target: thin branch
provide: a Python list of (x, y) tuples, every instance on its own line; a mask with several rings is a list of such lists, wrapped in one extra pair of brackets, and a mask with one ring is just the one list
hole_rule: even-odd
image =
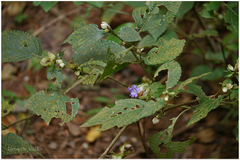
[(7, 129), (12, 126), (16, 124), (29, 119), (33, 117), (35, 114), (31, 116), (20, 120), (8, 125), (9, 126), (5, 126), (4, 130)]
[(143, 146), (146, 154), (147, 158), (149, 158), (149, 156), (146, 145), (145, 141), (144, 130), (143, 125), (141, 121), (142, 120), (138, 121), (138, 128), (140, 135)]
[(125, 87), (129, 87), (129, 86), (121, 82), (110, 76), (108, 78), (120, 84)]
[(110, 150), (116, 142), (126, 129), (128, 126), (124, 126), (117, 135), (112, 141), (110, 144), (104, 152), (99, 158), (100, 159), (104, 159), (105, 158), (105, 154), (106, 156)]
[[(68, 91), (77, 86), (78, 84), (82, 83), (85, 79), (87, 79), (90, 75), (87, 75), (81, 79), (81, 80), (77, 81), (78, 80), (78, 78), (76, 79), (67, 87), (64, 92), (65, 95)], [(77, 82), (76, 81), (77, 81)]]

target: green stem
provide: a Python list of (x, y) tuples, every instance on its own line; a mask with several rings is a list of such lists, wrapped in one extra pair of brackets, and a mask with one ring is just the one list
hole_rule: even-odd
[(129, 87), (129, 86), (121, 82), (110, 76), (108, 78), (120, 84), (125, 87)]
[(29, 119), (33, 117), (35, 114), (31, 116), (20, 120), (11, 124), (10, 123), (7, 127), (6, 125), (5, 128), (1, 130), (4, 130), (9, 128), (9, 127), (21, 122)]
[(149, 78), (151, 78), (152, 82), (156, 81), (155, 80), (146, 69), (142, 64), (140, 60), (137, 56), (135, 52), (134, 51), (133, 49), (132, 52), (138, 63), (139, 65), (140, 63), (140, 66), (144, 69), (147, 74), (148, 74)]

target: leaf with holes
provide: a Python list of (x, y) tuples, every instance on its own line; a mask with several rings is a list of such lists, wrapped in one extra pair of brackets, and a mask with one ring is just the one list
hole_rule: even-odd
[(171, 2), (165, 1), (160, 1), (157, 3), (157, 7), (158, 6), (164, 5), (168, 10), (167, 14), (165, 15), (164, 20), (165, 20), (169, 23), (171, 23), (178, 12), (179, 9), (182, 3), (181, 1), (169, 1)]
[(142, 39), (137, 32), (133, 29), (129, 27), (122, 27), (119, 32), (118, 34), (119, 34), (118, 36), (123, 40), (129, 42), (140, 41)]
[[(227, 4), (225, 4), (228, 8), (226, 13), (224, 15), (224, 19), (226, 23), (231, 24), (226, 27), (231, 31), (236, 34), (238, 34), (239, 26), (239, 21), (238, 8), (240, 8), (235, 6), (239, 6), (238, 5), (238, 2), (236, 2), (233, 8)], [(237, 9), (235, 10), (234, 10), (234, 7), (235, 7)]]
[(61, 88), (61, 83), (63, 80), (63, 75), (61, 70), (56, 68), (55, 69), (55, 65), (53, 69), (48, 71), (47, 75), (47, 79), (50, 80), (52, 80), (55, 76), (56, 78), (56, 79), (54, 83), (55, 84), (60, 88)]
[(21, 61), (29, 59), (34, 58), (34, 57), (41, 58), (42, 53), (42, 49), (40, 40), (38, 38), (28, 34), (28, 33), (20, 31), (4, 31), (2, 34), (2, 62), (10, 62)]
[[(106, 40), (100, 40), (92, 44), (85, 47), (80, 48), (73, 54), (72, 59), (73, 60), (77, 62), (79, 66), (91, 60), (101, 60), (104, 62), (106, 62), (106, 57), (108, 49), (109, 46), (111, 48), (113, 53), (116, 54), (121, 52), (125, 50), (125, 48), (112, 41)], [(134, 57), (131, 52), (128, 52), (121, 60), (125, 61), (129, 61), (130, 57), (132, 60)]]
[(11, 133), (8, 133), (8, 134), (2, 137), (2, 142), (1, 140), (2, 148), (2, 155), (9, 155), (23, 153), (34, 153), (38, 154), (44, 158), (44, 156), (39, 152), (29, 143), (19, 136), (15, 134)]
[(148, 52), (148, 56), (144, 59), (144, 62), (148, 65), (152, 65), (164, 63), (168, 61), (170, 61), (177, 57), (182, 51), (185, 43), (185, 40), (180, 40), (172, 38), (171, 40), (167, 41), (163, 39), (162, 38), (159, 42), (159, 47), (155, 47)]
[(122, 126), (128, 125), (137, 121), (141, 119), (142, 118), (149, 116), (153, 114), (164, 106), (164, 101), (159, 102), (155, 102), (151, 101), (147, 102), (137, 99), (126, 99), (122, 100), (116, 101), (115, 106), (112, 108), (105, 107), (97, 114), (91, 118), (80, 127), (87, 127), (95, 125), (101, 124), (102, 126), (101, 130), (106, 130), (115, 126), (120, 127), (124, 127)]
[[(24, 107), (29, 109), (33, 111), (38, 115), (41, 115), (41, 118), (45, 120), (48, 125), (52, 118), (61, 118), (63, 122), (59, 124), (62, 125), (70, 121), (75, 117), (78, 112), (78, 110), (80, 106), (78, 98), (74, 99), (72, 97), (71, 101), (66, 95), (56, 91), (50, 94), (51, 93), (44, 94), (44, 91), (39, 91), (41, 92), (38, 92), (32, 96), (25, 102), (25, 106)], [(72, 107), (72, 114), (70, 115), (66, 113), (66, 103), (70, 103)]]
[(2, 104), (1, 111), (1, 115), (2, 117), (6, 115), (12, 110), (15, 108), (15, 105), (10, 105), (8, 101), (4, 101)]
[[(157, 158), (173, 158), (174, 155), (172, 154), (177, 153), (182, 153), (184, 152), (186, 147), (187, 147), (195, 141), (195, 137), (190, 137), (188, 141), (182, 142), (172, 142), (172, 134), (174, 126), (177, 120), (180, 116), (180, 115), (186, 111), (187, 110), (185, 110), (176, 117), (171, 119), (172, 120), (172, 124), (166, 129), (165, 130), (155, 134), (151, 137), (148, 139), (150, 146), (152, 150), (157, 156)], [(159, 145), (162, 144), (164, 145), (162, 146), (167, 148), (167, 150), (165, 153), (161, 153), (160, 150)]]
[(206, 99), (204, 102), (200, 103), (200, 104), (195, 110), (192, 117), (189, 121), (187, 125), (188, 126), (199, 121), (200, 120), (206, 117), (209, 112), (214, 109), (218, 107), (222, 100), (223, 96), (224, 95), (221, 95), (217, 98), (219, 99)]
[(103, 30), (99, 30), (97, 25), (93, 24), (86, 25), (82, 23), (81, 23), (79, 28), (72, 33), (63, 43), (68, 43), (72, 45), (73, 45), (73, 50), (78, 51), (85, 46), (89, 45), (94, 43), (100, 39), (106, 34)]
[(156, 77), (160, 71), (167, 69), (168, 69), (168, 79), (166, 83), (167, 84), (167, 88), (170, 88), (176, 85), (180, 78), (181, 74), (181, 66), (179, 65), (180, 64), (174, 61), (170, 61), (170, 62), (165, 63), (157, 69), (157, 70), (154, 75), (154, 77)]
[(93, 86), (93, 85), (96, 81), (99, 75), (103, 73), (103, 69), (101, 69), (93, 68), (89, 73), (89, 75), (87, 75), (79, 76), (79, 79), (83, 79), (80, 81), (82, 81), (81, 83), (85, 85), (89, 85)]

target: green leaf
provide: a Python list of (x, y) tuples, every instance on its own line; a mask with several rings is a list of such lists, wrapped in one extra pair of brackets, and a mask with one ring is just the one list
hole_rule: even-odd
[(150, 85), (150, 86), (152, 93), (151, 97), (152, 95), (153, 97), (154, 98), (158, 100), (160, 100), (159, 95), (162, 94), (163, 91), (166, 91), (166, 85), (162, 85), (162, 84), (158, 82), (155, 82)]
[(187, 125), (188, 126), (199, 121), (200, 120), (206, 117), (209, 112), (214, 109), (218, 107), (224, 96), (222, 95), (221, 95), (217, 98), (219, 99), (207, 99), (196, 108), (191, 119), (189, 121)]
[(98, 40), (102, 38), (102, 37), (107, 34), (102, 30), (99, 30), (97, 25), (93, 24), (85, 25), (82, 23), (80, 27), (71, 34), (63, 43), (68, 43), (72, 45), (73, 45), (72, 49), (76, 51), (81, 48), (82, 48), (87, 45), (95, 43)]
[(89, 85), (93, 86), (93, 85), (96, 81), (99, 75), (102, 74), (103, 70), (104, 69), (101, 69), (93, 68), (89, 74), (90, 75), (87, 75), (79, 76), (79, 79), (83, 79), (83, 81), (81, 83), (85, 85)]
[(59, 2), (57, 1), (52, 2), (54, 1), (42, 1), (40, 4), (40, 6), (45, 10), (43, 11), (47, 12), (57, 3)]
[(109, 98), (102, 96), (96, 96), (98, 97), (94, 97), (93, 100), (97, 102), (104, 103), (109, 103), (111, 100)]
[(84, 2), (89, 4), (93, 6), (98, 8), (102, 8), (104, 5), (104, 1), (84, 1)]
[[(98, 80), (98, 82), (102, 80), (112, 74), (124, 68), (131, 63), (128, 63), (130, 62), (124, 61), (123, 57), (129, 52), (131, 48), (125, 50), (119, 53), (115, 54), (113, 54), (112, 50), (109, 48), (106, 59), (107, 60), (107, 64), (101, 76)], [(119, 62), (117, 62), (117, 60), (122, 60)], [(130, 58), (129, 60), (131, 60)]]
[(2, 143), (1, 141), (2, 147), (2, 155), (9, 155), (23, 153), (34, 153), (38, 154), (44, 158), (44, 156), (39, 152), (29, 143), (19, 136), (15, 134), (11, 133), (8, 133), (8, 134), (2, 137)]
[(129, 42), (140, 41), (142, 39), (139, 35), (138, 32), (133, 29), (129, 27), (122, 27), (119, 32), (118, 34), (119, 34), (118, 36), (123, 40)]
[(63, 80), (63, 75), (61, 70), (54, 67), (53, 69), (48, 71), (47, 75), (47, 79), (50, 80), (52, 80), (55, 76), (56, 78), (56, 79), (54, 83), (56, 85), (60, 88), (61, 88), (61, 83)]
[(189, 1), (182, 1), (182, 3), (179, 9), (178, 8), (178, 12), (176, 16), (179, 18), (182, 18), (184, 14), (185, 14), (189, 11), (191, 10), (194, 5), (194, 0), (193, 2)]
[(129, 5), (133, 8), (144, 7), (147, 7), (146, 1), (124, 1), (122, 2)]
[[(118, 33), (122, 27), (129, 27), (133, 29), (136, 27), (136, 24), (132, 22), (127, 22), (129, 23), (125, 23), (120, 25), (114, 29), (112, 30), (116, 33)], [(122, 41), (118, 38), (115, 36), (111, 34), (109, 35), (108, 35), (106, 39), (109, 40), (113, 41), (118, 44), (122, 43)]]
[(189, 92), (195, 94), (199, 99), (199, 103), (201, 103), (207, 100), (208, 99), (205, 94), (201, 88), (201, 86), (191, 83), (189, 84), (188, 84), (185, 86), (189, 88), (188, 89), (183, 91), (185, 92)]
[(214, 12), (214, 10), (218, 10), (219, 7), (222, 2), (220, 1), (211, 1), (210, 3), (206, 3), (202, 6), (204, 6), (204, 8), (200, 13), (202, 17), (207, 18), (213, 18), (214, 16), (213, 10)]
[(198, 37), (211, 36), (218, 36), (218, 32), (215, 30), (203, 30), (201, 33), (197, 34), (193, 34), (194, 37)]
[(28, 34), (28, 33), (20, 31), (4, 31), (2, 34), (2, 62), (10, 62), (21, 61), (29, 59), (36, 57), (40, 57), (42, 54), (42, 49), (40, 40), (38, 38)]
[[(110, 47), (113, 53), (116, 54), (121, 52), (125, 50), (125, 48), (112, 41), (106, 40), (100, 40), (91, 45), (89, 45), (85, 47), (80, 48), (73, 54), (72, 59), (73, 60), (75, 61), (80, 65), (91, 60), (101, 60), (104, 62), (106, 62), (106, 57), (108, 49), (108, 47)], [(134, 58), (131, 52), (130, 52), (124, 56), (123, 61), (127, 61)]]
[(12, 110), (15, 108), (15, 105), (9, 105), (9, 103), (10, 102), (6, 101), (2, 103), (1, 111), (1, 115), (2, 117), (6, 115)]
[(170, 39), (172, 40), (167, 41), (163, 39), (162, 38), (159, 42), (159, 48), (155, 47), (149, 51), (148, 55), (149, 56), (145, 58), (144, 61), (147, 65), (151, 65), (160, 64), (169, 61), (173, 60), (175, 58), (182, 52), (184, 44), (185, 44), (185, 40), (179, 40), (172, 38), (174, 39)]
[(26, 83), (24, 83), (24, 86), (29, 93), (31, 97), (36, 91), (35, 88), (33, 86)]
[(115, 126), (121, 127), (135, 122), (141, 119), (142, 118), (149, 116), (153, 114), (164, 106), (164, 101), (156, 102), (151, 101), (147, 102), (137, 99), (124, 99), (126, 100), (122, 100), (116, 101), (115, 106), (112, 108), (105, 107), (97, 114), (82, 125), (81, 127), (87, 127), (95, 125), (101, 124), (102, 126), (101, 130), (106, 130)]
[(104, 11), (101, 17), (102, 21), (104, 21), (109, 24), (119, 11), (122, 10), (123, 6), (124, 8), (124, 3), (120, 2), (115, 2), (113, 6), (108, 8), (109, 9), (105, 9), (102, 11)]
[(171, 23), (173, 20), (176, 14), (177, 14), (182, 2), (180, 1), (169, 1), (171, 2), (165, 1), (159, 1), (157, 4), (157, 6), (164, 5), (168, 10), (167, 14), (165, 15), (164, 20), (168, 22), (169, 23)]
[(190, 83), (194, 82), (193, 81), (198, 79), (211, 73), (206, 73), (204, 74), (203, 74), (197, 77), (192, 77), (182, 82), (180, 82), (177, 88), (176, 90), (175, 88), (175, 93), (178, 93), (182, 88), (183, 90), (183, 87)]
[(181, 66), (179, 65), (180, 64), (174, 61), (170, 61), (170, 62), (165, 63), (157, 69), (157, 70), (154, 75), (154, 77), (156, 77), (160, 71), (167, 69), (168, 71), (168, 79), (166, 83), (167, 84), (167, 88), (171, 88), (176, 85), (180, 78), (181, 74)]
[[(172, 134), (174, 126), (177, 120), (181, 115), (181, 114), (185, 112), (187, 110), (185, 110), (176, 117), (171, 119), (172, 120), (172, 124), (166, 129), (165, 130), (155, 134), (151, 137), (148, 139), (150, 146), (152, 150), (157, 156), (157, 158), (173, 158), (174, 155), (172, 154), (177, 153), (182, 153), (184, 152), (186, 147), (187, 147), (195, 141), (195, 137), (189, 137), (189, 140), (184, 142), (172, 142)], [(161, 145), (162, 143), (164, 148), (165, 147), (167, 148), (165, 152), (166, 153), (161, 153), (160, 150), (159, 145)]]
[(167, 41), (171, 40), (173, 38), (178, 39), (178, 35), (176, 34), (177, 33), (172, 30), (168, 30), (160, 37), (159, 41), (161, 39), (165, 39)]
[[(226, 27), (231, 31), (236, 34), (238, 34), (239, 24), (238, 25), (239, 21), (239, 17), (238, 12), (234, 11), (233, 8), (232, 8), (228, 5), (225, 3), (224, 3), (228, 8), (226, 13), (224, 14), (224, 18), (225, 22), (230, 24), (230, 25)], [(238, 5), (238, 2), (236, 2), (236, 5)]]
[[(62, 123), (66, 123), (72, 120), (76, 115), (80, 106), (78, 98), (74, 99), (72, 97), (71, 101), (65, 94), (62, 94), (56, 91), (50, 94), (51, 93), (44, 94), (44, 91), (41, 91), (36, 93), (27, 100), (24, 107), (29, 109), (33, 111), (38, 115), (41, 115), (41, 118), (45, 120), (48, 125), (52, 118), (61, 118), (63, 122), (59, 124), (62, 125), (64, 124)], [(66, 113), (66, 106), (65, 106), (67, 102), (70, 102), (72, 106), (72, 114), (70, 115)]]
[(143, 38), (138, 44), (138, 48), (142, 48), (154, 46), (157, 46), (157, 43), (154, 39), (152, 35), (149, 34), (144, 37)]

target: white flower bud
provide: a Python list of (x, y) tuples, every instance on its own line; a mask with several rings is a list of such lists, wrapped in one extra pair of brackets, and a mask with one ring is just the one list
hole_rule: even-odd
[(79, 76), (80, 74), (80, 70), (78, 70), (74, 72), (75, 74), (75, 75)]
[(110, 27), (107, 23), (103, 21), (101, 24), (102, 29), (106, 30), (104, 29), (110, 29)]
[(64, 62), (61, 60), (63, 59), (60, 59), (56, 60), (56, 63), (60, 64), (59, 65)]
[(59, 66), (63, 68), (65, 64), (63, 63), (58, 64), (61, 65)]
[(104, 29), (104, 32), (108, 33), (109, 31), (109, 29)]
[(50, 58), (46, 57), (44, 58), (40, 61), (40, 64), (43, 66), (48, 66), (49, 64), (49, 59)]
[(169, 95), (175, 95), (175, 92), (169, 92)]
[(232, 71), (234, 71), (234, 69), (232, 65), (228, 64), (228, 69)]
[(53, 53), (47, 52), (47, 54), (49, 58), (51, 61), (55, 60), (56, 57)]
[(169, 100), (169, 96), (167, 94), (164, 98), (165, 101), (168, 101)]
[(226, 85), (227, 89), (231, 89), (233, 86), (233, 85), (229, 83), (227, 84)]
[(159, 119), (155, 117), (155, 118), (152, 119), (152, 123), (155, 124), (159, 123)]
[(227, 90), (227, 87), (223, 87), (222, 90), (223, 92), (227, 92), (228, 88)]

